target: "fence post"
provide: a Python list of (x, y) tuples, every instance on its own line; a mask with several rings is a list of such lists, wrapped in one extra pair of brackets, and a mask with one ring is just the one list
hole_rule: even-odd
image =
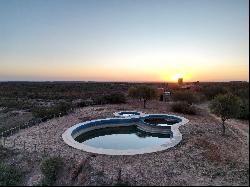
[(36, 149), (37, 145), (38, 144), (34, 144), (34, 149), (35, 153), (36, 151), (37, 147)]
[(13, 141), (13, 148), (15, 148), (16, 141), (16, 137)]
[(3, 140), (3, 146), (5, 146), (6, 141), (6, 137), (4, 137)]

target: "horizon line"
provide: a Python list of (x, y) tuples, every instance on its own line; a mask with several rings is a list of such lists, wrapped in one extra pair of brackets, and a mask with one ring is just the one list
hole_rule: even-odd
[[(106, 81), (101, 81), (85, 80), (72, 80), (74, 81), (68, 80), (37, 80), (31, 81), (33, 80), (13, 80), (1, 81), (0, 79), (0, 83), (7, 82), (35, 82), (39, 83), (46, 82), (81, 82), (103, 83), (177, 83), (178, 85), (178, 81), (110, 81), (104, 80)], [(205, 83), (218, 83), (218, 82), (222, 83), (239, 82), (244, 82), (249, 83), (249, 81), (245, 80), (233, 80), (223, 81), (217, 80), (219, 81), (185, 81), (182, 83), (192, 83), (196, 82)]]

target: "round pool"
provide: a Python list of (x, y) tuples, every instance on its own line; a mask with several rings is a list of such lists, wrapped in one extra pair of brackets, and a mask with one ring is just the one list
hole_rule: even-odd
[[(111, 155), (131, 155), (148, 153), (165, 150), (178, 144), (181, 140), (182, 136), (178, 129), (180, 125), (186, 124), (188, 120), (179, 116), (163, 114), (149, 114), (142, 116), (137, 116), (122, 118), (110, 118), (87, 121), (76, 125), (66, 130), (66, 131), (62, 136), (64, 141), (69, 145), (73, 147), (87, 152)], [(159, 120), (165, 120), (166, 124), (161, 124), (155, 123)], [(147, 122), (153, 118), (154, 124)], [(173, 124), (167, 124), (170, 120)]]

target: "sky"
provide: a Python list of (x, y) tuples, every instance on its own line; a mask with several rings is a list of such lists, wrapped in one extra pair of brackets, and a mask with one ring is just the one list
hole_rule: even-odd
[(183, 77), (185, 81), (227, 81), (238, 80), (249, 81), (249, 0), (104, 0), (0, 0), (0, 81), (119, 81), (175, 81), (179, 77)]

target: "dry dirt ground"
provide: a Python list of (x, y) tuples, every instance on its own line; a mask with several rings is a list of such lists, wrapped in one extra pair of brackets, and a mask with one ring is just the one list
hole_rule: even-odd
[[(117, 156), (95, 155), (74, 149), (64, 143), (61, 136), (65, 130), (75, 124), (86, 120), (93, 119), (111, 117), (113, 112), (123, 110), (137, 110), (149, 113), (172, 113), (168, 104), (161, 102), (154, 101), (148, 103), (147, 109), (142, 109), (142, 103), (133, 101), (129, 101), (129, 103), (120, 105), (111, 105), (88, 107), (78, 109), (69, 115), (53, 119), (36, 126), (21, 130), (20, 132), (8, 138), (6, 145), (11, 146), (10, 142), (16, 139), (16, 148), (20, 151), (15, 155), (20, 155), (8, 160), (8, 162), (15, 162), (16, 165), (21, 165), (27, 174), (23, 184), (26, 185), (35, 185), (41, 178), (41, 173), (39, 170), (39, 162), (45, 146), (48, 155), (62, 155), (65, 162), (65, 166), (60, 175), (56, 185), (117, 185), (121, 184), (130, 185), (245, 185), (249, 185), (249, 121), (229, 121), (225, 136), (221, 136), (220, 120), (209, 114), (207, 110), (201, 106), (198, 115), (185, 115), (177, 114), (185, 117), (191, 121), (187, 124), (179, 128), (183, 135), (183, 139), (176, 147), (160, 152), (148, 154), (129, 156)], [(34, 152), (35, 143), (37, 146), (37, 152)], [(26, 142), (24, 152), (23, 147), (24, 141)]]

